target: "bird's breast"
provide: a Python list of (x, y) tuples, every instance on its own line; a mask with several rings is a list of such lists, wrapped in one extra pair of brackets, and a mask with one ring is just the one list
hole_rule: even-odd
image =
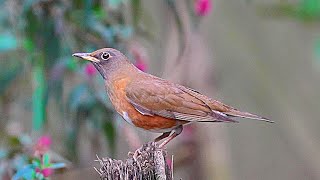
[(108, 93), (110, 100), (115, 108), (116, 111), (122, 116), (125, 121), (134, 126), (146, 130), (154, 132), (160, 132), (158, 133), (168, 132), (172, 130), (183, 123), (183, 122), (178, 120), (166, 118), (159, 116), (155, 115), (153, 116), (147, 115), (143, 115), (136, 110), (128, 101), (126, 97), (126, 93), (125, 89), (130, 80), (131, 79), (122, 79), (120, 80), (114, 81), (111, 86), (108, 87)]

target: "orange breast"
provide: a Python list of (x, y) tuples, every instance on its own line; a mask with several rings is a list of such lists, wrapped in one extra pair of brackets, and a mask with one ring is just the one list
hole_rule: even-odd
[(165, 118), (157, 115), (153, 116), (143, 115), (140, 113), (127, 101), (125, 93), (125, 88), (128, 83), (131, 80), (128, 78), (123, 79), (117, 80), (112, 83), (112, 87), (109, 87), (109, 97), (117, 112), (127, 121), (137, 127), (147, 130), (157, 132), (166, 132), (170, 131), (176, 127), (181, 124), (183, 124), (183, 121), (172, 119)]

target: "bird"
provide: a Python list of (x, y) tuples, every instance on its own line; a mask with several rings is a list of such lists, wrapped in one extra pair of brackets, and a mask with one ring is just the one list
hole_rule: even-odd
[(235, 118), (239, 117), (259, 120), (267, 122), (273, 122), (270, 119), (246, 112), (239, 111), (235, 108), (201, 94), (199, 91), (180, 85), (144, 72), (135, 67), (124, 54), (117, 50), (112, 48), (103, 48), (90, 53), (74, 53), (72, 56), (90, 61), (101, 75), (103, 77), (105, 88), (111, 102), (115, 109), (122, 117), (125, 121), (134, 126), (145, 130), (157, 133), (163, 133), (155, 139), (154, 142), (164, 141), (158, 146), (161, 148), (165, 146), (182, 132), (185, 125), (197, 122), (224, 122), (233, 123), (238, 122)]

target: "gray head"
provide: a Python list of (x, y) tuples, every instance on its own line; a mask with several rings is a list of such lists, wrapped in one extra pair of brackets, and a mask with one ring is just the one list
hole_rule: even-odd
[(131, 67), (132, 65), (127, 59), (127, 57), (121, 53), (121, 52), (115, 49), (109, 48), (104, 48), (95, 51), (91, 53), (74, 53), (73, 56), (81, 58), (92, 62), (95, 67), (100, 73), (104, 79), (108, 79), (106, 78), (116, 72), (126, 71), (126, 67)]

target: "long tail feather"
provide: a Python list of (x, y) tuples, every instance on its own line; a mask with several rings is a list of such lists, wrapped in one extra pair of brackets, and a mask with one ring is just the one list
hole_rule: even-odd
[(243, 112), (235, 110), (227, 112), (222, 112), (225, 114), (229, 116), (237, 117), (246, 118), (258, 120), (267, 122), (272, 123), (273, 123), (275, 122), (267, 118), (252, 114), (247, 112)]

